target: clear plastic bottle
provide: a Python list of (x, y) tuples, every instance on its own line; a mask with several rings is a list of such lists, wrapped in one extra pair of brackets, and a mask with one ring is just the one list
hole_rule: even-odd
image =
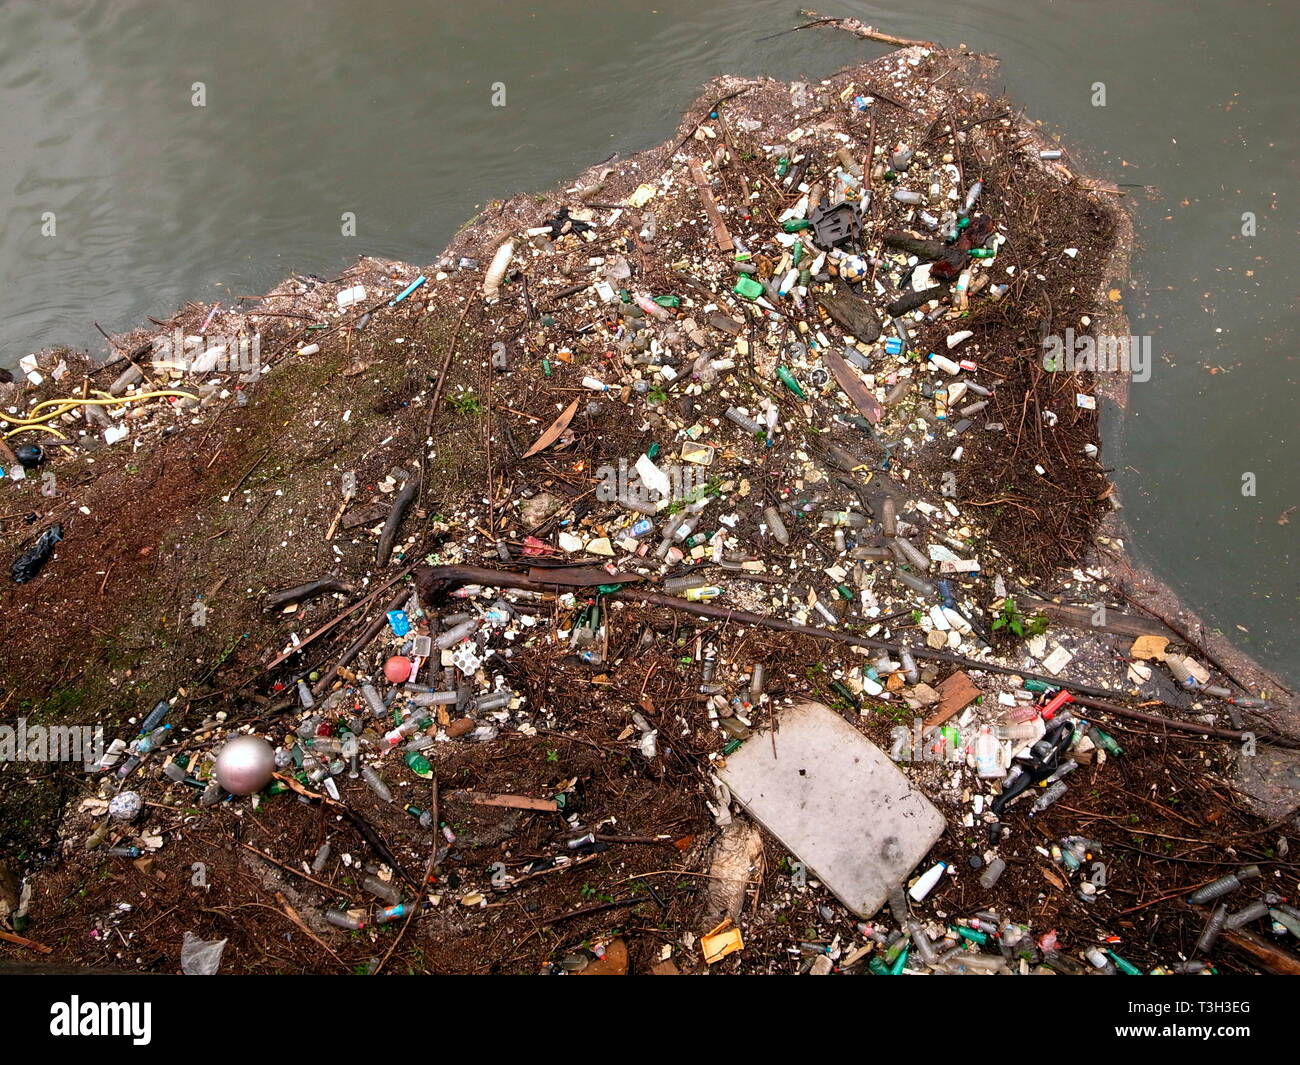
[(908, 646), (904, 645), (899, 649), (900, 660), (907, 682), (913, 686), (920, 682), (920, 672)]
[(136, 754), (143, 755), (164, 745), (170, 737), (172, 726), (170, 723), (158, 727), (137, 741)]
[(979, 728), (974, 745), (974, 754), (977, 776), (983, 779), (996, 779), (1006, 776), (1006, 769), (1003, 763), (1001, 746), (991, 725), (983, 724)]
[(502, 708), (508, 705), (513, 697), (513, 692), (509, 690), (502, 690), (480, 696), (474, 702), (474, 710), (479, 711), (488, 711)]
[(478, 629), (478, 621), (472, 618), (456, 625), (434, 638), (434, 647), (440, 650), (449, 648), (472, 635)]
[(374, 716), (383, 717), (387, 711), (382, 698), (375, 687), (369, 683), (362, 683), (361, 688), (361, 693)]
[(993, 888), (1002, 875), (1006, 868), (1006, 863), (1001, 857), (995, 857), (986, 867), (981, 874), (979, 880), (981, 887), (988, 890)]
[(457, 700), (457, 693), (454, 689), (447, 691), (436, 691), (417, 694), (412, 699), (412, 703), (418, 707), (426, 707), (440, 705), (454, 705)]
[(1031, 817), (1045, 810), (1067, 793), (1069, 787), (1064, 782), (1058, 781), (1045, 790), (1032, 805), (1030, 812)]
[(334, 910), (326, 910), (324, 914), (325, 920), (333, 926), (349, 930), (360, 930), (366, 927), (365, 921), (360, 917), (346, 911)]
[(392, 802), (392, 794), (388, 787), (379, 775), (370, 766), (366, 766), (361, 769), (361, 777), (383, 802)]
[(364, 890), (395, 905), (400, 902), (401, 892), (399, 886), (393, 882), (386, 882), (372, 874), (367, 874), (362, 877), (360, 884)]
[(931, 564), (929, 559), (923, 554), (905, 537), (898, 536), (892, 542), (898, 545), (909, 562), (919, 570), (923, 572), (927, 572)]
[(886, 496), (881, 503), (880, 516), (883, 535), (887, 537), (893, 537), (897, 535), (896, 503), (892, 497)]
[(892, 574), (900, 583), (926, 597), (931, 598), (936, 594), (936, 590), (931, 583), (905, 571), (899, 570)]

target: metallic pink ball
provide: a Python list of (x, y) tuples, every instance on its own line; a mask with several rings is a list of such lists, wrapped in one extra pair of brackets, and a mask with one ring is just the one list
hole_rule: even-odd
[(228, 742), (217, 755), (215, 771), (216, 779), (222, 788), (234, 795), (250, 795), (261, 790), (271, 781), (275, 766), (274, 750), (267, 741), (259, 737), (245, 735), (236, 737)]

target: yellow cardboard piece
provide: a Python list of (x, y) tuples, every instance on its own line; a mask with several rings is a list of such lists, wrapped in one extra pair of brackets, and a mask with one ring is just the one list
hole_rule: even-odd
[(1136, 638), (1130, 650), (1131, 657), (1147, 660), (1154, 659), (1163, 660), (1165, 656), (1165, 650), (1169, 642), (1169, 638), (1156, 635), (1144, 635)]
[(730, 918), (726, 918), (710, 932), (702, 936), (700, 940), (704, 961), (710, 965), (730, 954), (744, 949), (744, 944), (739, 928), (735, 926)]

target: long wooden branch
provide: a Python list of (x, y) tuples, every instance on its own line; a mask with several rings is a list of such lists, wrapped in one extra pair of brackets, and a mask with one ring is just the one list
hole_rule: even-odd
[(800, 16), (813, 21), (794, 29), (802, 29), (822, 25), (830, 26), (850, 33), (859, 38), (900, 47), (918, 46), (932, 49), (940, 47), (934, 42), (900, 37), (885, 33), (854, 18), (836, 18), (823, 16), (814, 11), (804, 9), (799, 12)]
[[(1179, 731), (1225, 739), (1242, 740), (1251, 734), (1258, 740), (1288, 747), (1300, 746), (1295, 740), (1261, 732), (1249, 734), (1134, 710), (1104, 700), (1123, 698), (1123, 693), (919, 646), (909, 649), (914, 656), (976, 670), (1037, 680), (1072, 691), (1081, 706)], [(627, 585), (607, 597), (666, 608), (713, 620), (751, 625), (813, 637), (848, 645), (899, 653), (900, 645), (735, 609), (691, 601)], [(553, 591), (558, 587), (580, 587), (578, 581), (566, 582), (564, 568), (558, 568), (543, 582), (518, 573), (485, 567), (452, 565), (416, 569), (416, 581), (423, 605), (431, 609), (450, 589), (467, 583), (539, 591)], [(610, 584), (629, 579), (625, 576), (610, 576)]]

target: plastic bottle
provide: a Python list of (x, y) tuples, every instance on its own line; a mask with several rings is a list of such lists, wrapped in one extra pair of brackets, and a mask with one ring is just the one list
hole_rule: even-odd
[(385, 716), (386, 710), (383, 700), (373, 685), (369, 683), (362, 683), (361, 688), (361, 693), (374, 716), (381, 717)]
[(510, 690), (503, 690), (484, 695), (477, 698), (474, 703), (474, 710), (479, 711), (487, 711), (501, 708), (507, 706), (514, 696)]
[(910, 888), (907, 893), (913, 901), (918, 902), (924, 900), (937, 884), (947, 868), (947, 863), (940, 861), (924, 873)]
[(453, 645), (470, 636), (477, 630), (479, 622), (472, 618), (456, 625), (437, 636), (433, 642), (435, 648), (442, 650), (452, 647)]
[(892, 497), (886, 496), (881, 503), (880, 512), (881, 525), (883, 535), (891, 538), (897, 535), (896, 503)]
[(1007, 774), (1002, 762), (1002, 750), (991, 725), (983, 724), (979, 728), (974, 745), (974, 752), (977, 776), (984, 779), (1002, 778)]
[(928, 360), (932, 365), (950, 375), (956, 376), (961, 370), (959, 363), (935, 352), (928, 353)]
[(318, 875), (323, 871), (328, 860), (331, 850), (331, 844), (327, 841), (321, 845), (311, 864), (312, 872)]
[(903, 553), (909, 563), (922, 572), (926, 572), (931, 566), (930, 560), (917, 549), (906, 537), (896, 536), (893, 541)]
[(920, 679), (920, 673), (914, 658), (907, 645), (901, 645), (899, 653), (900, 660), (907, 682), (912, 685), (919, 683)]
[(901, 927), (905, 927), (910, 917), (910, 909), (907, 899), (907, 894), (902, 884), (894, 886), (889, 892), (888, 900), (892, 916)]
[(932, 598), (935, 594), (935, 588), (930, 583), (903, 570), (896, 570), (892, 576), (909, 588), (928, 598)]
[(1068, 787), (1064, 782), (1058, 781), (1045, 790), (1034, 803), (1029, 811), (1031, 817), (1044, 810), (1066, 794)]
[(386, 882), (371, 874), (366, 874), (361, 878), (360, 885), (366, 891), (395, 905), (400, 902), (401, 891), (398, 885), (393, 882)]
[(453, 690), (420, 693), (414, 696), (411, 701), (416, 707), (426, 707), (438, 705), (453, 705), (457, 699), (457, 692)]
[(361, 769), (361, 777), (383, 802), (392, 802), (392, 793), (379, 775), (371, 767), (367, 766)]
[(1290, 906), (1276, 906), (1269, 910), (1270, 917), (1277, 925), (1289, 932), (1295, 937), (1300, 938), (1300, 916)]
[(980, 875), (979, 881), (982, 888), (989, 890), (993, 888), (1002, 875), (1006, 868), (1006, 863), (1001, 857), (995, 857), (986, 867)]
[(1201, 953), (1208, 953), (1213, 947), (1227, 920), (1228, 908), (1226, 904), (1220, 904), (1213, 912), (1196, 944), (1195, 949)]
[(754, 435), (761, 434), (764, 430), (762, 425), (744, 413), (738, 407), (729, 407), (724, 415), (748, 434)]
[(416, 712), (412, 714), (395, 728), (384, 734), (383, 740), (390, 748), (396, 746), (411, 735), (428, 727), (432, 722), (429, 717)]
[(172, 728), (172, 724), (165, 724), (155, 729), (137, 741), (136, 754), (143, 755), (165, 744), (169, 738)]
[(171, 709), (170, 701), (164, 699), (159, 701), (153, 708), (141, 724), (139, 734), (143, 735), (152, 731), (162, 723)]
[[(1264, 900), (1257, 900), (1241, 910), (1228, 916), (1224, 927), (1228, 929), (1236, 929), (1253, 922), (1269, 913), (1270, 903)], [(1272, 896), (1272, 902), (1278, 901), (1277, 896)]]
[(354, 916), (349, 912), (337, 910), (326, 910), (324, 916), (327, 922), (336, 927), (349, 930), (360, 930), (366, 928), (366, 923), (362, 918)]
[(927, 965), (934, 965), (938, 959), (933, 943), (920, 922), (911, 918), (906, 924), (912, 941), (922, 961)]
[(883, 402), (884, 406), (889, 407), (896, 406), (904, 400), (910, 391), (912, 386), (912, 381), (909, 379), (904, 379), (897, 382), (890, 390), (887, 394)]
[(1235, 873), (1222, 877), (1192, 893), (1187, 900), (1193, 904), (1201, 904), (1221, 897), (1239, 888), (1244, 880), (1260, 877), (1261, 872), (1258, 866), (1251, 865)]

